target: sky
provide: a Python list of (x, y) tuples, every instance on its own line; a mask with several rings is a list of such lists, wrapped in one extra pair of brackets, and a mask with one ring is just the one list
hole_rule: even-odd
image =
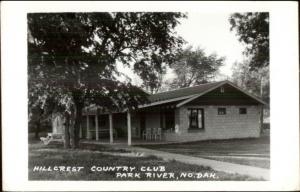
[(230, 25), (228, 20), (231, 13), (207, 13), (203, 14), (192, 12), (194, 13), (188, 13), (188, 18), (183, 20), (177, 28), (177, 33), (183, 37), (188, 43), (194, 47), (199, 47), (204, 49), (207, 54), (215, 53), (219, 56), (223, 56), (226, 57), (225, 64), (224, 66), (220, 68), (220, 72), (226, 75), (230, 76), (232, 64), (236, 61), (242, 61), (243, 57), (242, 53), (244, 49), (244, 47), (241, 42), (238, 41), (238, 37), (236, 36), (234, 31), (230, 31)]
[[(243, 53), (244, 47), (242, 43), (238, 41), (238, 37), (236, 35), (234, 31), (230, 31), (230, 24), (228, 20), (231, 13), (207, 13), (187, 12), (188, 18), (180, 20), (181, 24), (177, 26), (176, 30), (179, 35), (188, 42), (184, 47), (191, 45), (195, 48), (199, 47), (203, 49), (207, 55), (208, 54), (216, 53), (220, 57), (224, 57), (226, 58), (224, 66), (220, 67), (220, 72), (221, 76), (217, 77), (217, 80), (223, 78), (227, 76), (230, 77), (232, 73), (231, 74), (231, 69), (234, 62), (238, 62), (243, 60)], [(125, 68), (120, 64), (118, 64), (118, 68), (132, 78), (134, 84), (140, 85), (141, 81), (129, 68)], [(171, 70), (167, 70), (166, 79), (170, 79), (174, 77)]]

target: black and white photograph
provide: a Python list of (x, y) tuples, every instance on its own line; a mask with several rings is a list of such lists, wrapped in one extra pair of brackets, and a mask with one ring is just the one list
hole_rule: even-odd
[[(209, 15), (193, 14), (191, 19), (189, 13), (171, 12), (98, 12), (93, 13), (28, 13), (28, 73), (29, 147), (29, 179), (36, 180), (263, 180), (269, 180), (270, 157), (269, 148), (269, 57), (269, 14), (265, 12), (233, 13), (228, 15), (213, 14)], [(229, 42), (235, 40), (245, 44), (245, 48), (232, 53), (232, 50), (227, 51), (229, 57), (239, 56), (244, 60), (233, 63), (216, 52), (211, 53), (194, 42), (191, 44), (178, 33), (178, 28), (183, 24), (188, 25), (202, 26), (197, 35), (201, 36), (215, 28), (207, 38), (218, 36), (219, 32), (227, 34), (219, 38)], [(205, 41), (213, 50), (214, 41)], [(184, 26), (180, 29), (182, 36), (186, 34)], [(210, 19), (217, 21), (212, 25)], [(227, 50), (229, 45), (224, 43)], [(232, 69), (228, 68), (232, 63)]]
[[(247, 181), (268, 183), (272, 181), (275, 164), (280, 160), (276, 160), (271, 153), (275, 146), (272, 134), (278, 130), (278, 125), (271, 118), (279, 120), (277, 115), (278, 107), (274, 105), (271, 87), (279, 85), (270, 79), (273, 67), (270, 43), (273, 39), (271, 26), (277, 24), (272, 18), (271, 9), (263, 9), (244, 11), (237, 9), (223, 11), (186, 9), (128, 10), (94, 9), (90, 11), (85, 10), (49, 11), (27, 11), (23, 13), (25, 45), (24, 53), (26, 61), (22, 97), (22, 104), (26, 107), (22, 111), (26, 124), (22, 128), (26, 160), (23, 165), (25, 175), (28, 182), (56, 182), (83, 181), (96, 182), (100, 181), (127, 182), (159, 181), (177, 183), (182, 181), (205, 182)], [(281, 127), (281, 131), (289, 133), (289, 127)], [(44, 190), (42, 183), (33, 189)], [(282, 102), (289, 100), (287, 95), (283, 95)], [(288, 87), (281, 87), (282, 92)], [(292, 186), (297, 189), (298, 184)]]

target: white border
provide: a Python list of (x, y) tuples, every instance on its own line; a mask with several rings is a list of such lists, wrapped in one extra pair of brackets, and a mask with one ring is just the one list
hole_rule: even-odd
[[(3, 177), (3, 189), (7, 191), (48, 190), (52, 191), (61, 190), (77, 191), (98, 190), (112, 190), (116, 191), (127, 190), (157, 190), (161, 191), (170, 190), (258, 190), (295, 190), (299, 188), (299, 98), (298, 37), (298, 6), (297, 2), (193, 2), (138, 2), (133, 2), (1, 2), (1, 27), (2, 99), (2, 115)], [(222, 181), (202, 182), (194, 181), (176, 182), (172, 181), (154, 182), (147, 181), (117, 182), (119, 181), (109, 182), (96, 181), (92, 182), (82, 181), (51, 181), (35, 182), (27, 180), (28, 159), (27, 154), (27, 69), (27, 27), (26, 12), (61, 12), (65, 11), (173, 11), (210, 13), (215, 12), (232, 12), (265, 11), (270, 12), (270, 30), (271, 58), (270, 62), (271, 74), (271, 145), (271, 181), (261, 182), (228, 182)]]

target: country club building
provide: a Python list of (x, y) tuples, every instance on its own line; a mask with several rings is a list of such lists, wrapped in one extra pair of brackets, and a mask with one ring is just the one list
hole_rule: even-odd
[(98, 140), (106, 140), (112, 143), (117, 139), (126, 138), (126, 141), (130, 146), (134, 140), (138, 140), (166, 142), (183, 142), (216, 139), (243, 138), (260, 137), (261, 118), (262, 108), (265, 103), (260, 99), (243, 90), (229, 81), (222, 81), (207, 84), (154, 94), (149, 96), (150, 103), (139, 106), (139, 110), (115, 113), (109, 112), (99, 112), (96, 107), (85, 108), (83, 114), (83, 121), (80, 132), (81, 139)]

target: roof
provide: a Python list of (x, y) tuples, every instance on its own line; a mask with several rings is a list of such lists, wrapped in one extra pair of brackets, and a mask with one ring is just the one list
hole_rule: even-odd
[(213, 88), (220, 84), (220, 85), (225, 82), (223, 81), (219, 81), (221, 82), (216, 82), (203, 84), (196, 86), (192, 87), (182, 88), (170, 91), (163, 92), (151, 95), (147, 98), (151, 101), (149, 102), (154, 102), (166, 100), (183, 97), (187, 97), (186, 96), (190, 97), (197, 94), (201, 94), (201, 93), (211, 89), (212, 88)]
[(144, 105), (140, 106), (140, 108), (163, 104), (177, 101), (181, 101), (180, 103), (175, 106), (179, 107), (203, 95), (225, 84), (228, 84), (234, 87), (247, 95), (262, 104), (267, 104), (259, 98), (251, 94), (230, 82), (231, 81), (225, 80), (227, 81), (222, 81), (210, 83), (202, 84), (197, 86), (184, 88), (179, 89), (170, 91), (163, 92), (151, 95), (148, 98), (150, 102), (149, 104)]

